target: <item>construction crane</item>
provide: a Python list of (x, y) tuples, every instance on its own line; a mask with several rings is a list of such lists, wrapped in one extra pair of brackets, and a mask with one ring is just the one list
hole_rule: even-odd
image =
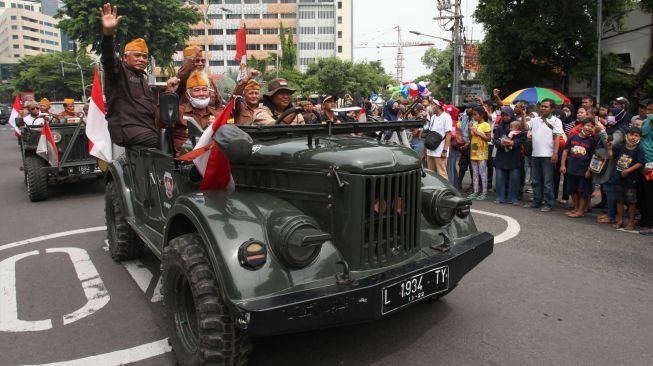
[(397, 47), (396, 65), (395, 63), (396, 71), (396, 77), (398, 82), (400, 83), (403, 81), (404, 61), (405, 61), (404, 56), (403, 47), (410, 47), (435, 46), (435, 44), (431, 42), (403, 42), (401, 35), (401, 26), (397, 26), (393, 28), (397, 31), (398, 37), (397, 43), (382, 43), (375, 45), (369, 45), (365, 43), (361, 43), (353, 48), (374, 48)]

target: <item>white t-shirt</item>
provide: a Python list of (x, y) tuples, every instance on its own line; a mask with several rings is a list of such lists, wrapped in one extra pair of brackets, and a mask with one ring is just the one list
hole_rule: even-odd
[(538, 116), (533, 118), (527, 122), (532, 135), (533, 148), (532, 155), (534, 157), (552, 157), (554, 144), (553, 139), (554, 134), (558, 136), (563, 135), (563, 129), (561, 120), (551, 115), (547, 120), (549, 124), (553, 127), (553, 130), (550, 128), (543, 122), (542, 117)]
[(441, 157), (444, 146), (445, 139), (446, 133), (452, 131), (452, 118), (448, 113), (444, 112), (438, 116), (434, 114), (431, 118), (429, 122), (424, 125), (424, 129), (426, 130), (438, 132), (443, 138), (442, 142), (436, 150), (432, 150), (426, 149), (427, 153), (427, 156), (437, 157)]
[(42, 126), (44, 123), (45, 122), (43, 117), (37, 116), (39, 117), (33, 117), (30, 115), (28, 115), (23, 118), (23, 120), (27, 126)]

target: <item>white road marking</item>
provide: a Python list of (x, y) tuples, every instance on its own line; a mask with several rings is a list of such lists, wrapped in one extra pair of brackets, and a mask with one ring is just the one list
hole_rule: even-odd
[(16, 292), (16, 275), (15, 266), (18, 261), (27, 257), (38, 255), (39, 251), (32, 251), (15, 255), (0, 262), (0, 331), (7, 332), (15, 332), (38, 331), (46, 330), (52, 328), (52, 323), (50, 319), (33, 321), (22, 320), (18, 319), (18, 314)]
[(87, 302), (80, 308), (70, 313), (63, 316), (63, 324), (66, 325), (87, 317), (107, 305), (110, 300), (109, 294), (96, 268), (92, 262), (86, 250), (79, 248), (51, 248), (46, 250), (46, 253), (65, 253), (69, 255), (83, 289)]
[(132, 277), (140, 289), (145, 293), (149, 287), (153, 277), (152, 273), (146, 268), (144, 266), (140, 260), (131, 260), (129, 261), (123, 261), (122, 264), (128, 272)]
[(96, 227), (73, 230), (50, 234), (32, 238), (14, 242), (6, 244), (0, 246), (0, 251), (9, 249), (21, 246), (32, 243), (51, 239), (73, 235), (85, 233), (90, 232), (101, 231), (106, 230), (106, 226), (100, 226)]
[(471, 212), (473, 213), (485, 215), (500, 218), (507, 222), (507, 227), (501, 234), (495, 235), (494, 244), (498, 244), (509, 240), (515, 237), (519, 234), (520, 230), (520, 226), (519, 222), (512, 217), (495, 213), (480, 210), (472, 209)]
[(151, 299), (151, 302), (158, 302), (163, 300), (163, 297), (161, 293), (162, 282), (161, 281), (161, 276), (159, 276), (156, 286), (154, 290), (153, 295)]
[(170, 352), (172, 349), (166, 338), (161, 340), (135, 347), (107, 353), (73, 360), (37, 365), (39, 366), (85, 366), (89, 365), (100, 366), (114, 366), (123, 365), (143, 360)]
[[(84, 366), (91, 364), (98, 366), (114, 366), (123, 365), (143, 360), (167, 353), (172, 350), (167, 339), (165, 339), (126, 349), (87, 357), (78, 359), (46, 364), (42, 364), (42, 366)], [(0, 246), (0, 251), (50, 239), (90, 232), (107, 230), (105, 226), (73, 230), (51, 234), (6, 244)], [(0, 265), (0, 291), (3, 291), (4, 279), (8, 278), (2, 270)], [(6, 313), (4, 304), (0, 303), (0, 319)], [(33, 255), (39, 254), (35, 250)]]

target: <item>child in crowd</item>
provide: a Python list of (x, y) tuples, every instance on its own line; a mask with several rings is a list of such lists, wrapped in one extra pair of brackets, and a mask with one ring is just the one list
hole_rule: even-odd
[(571, 195), (574, 206), (573, 210), (566, 212), (567, 216), (573, 218), (583, 217), (593, 190), (591, 179), (591, 173), (589, 169), (590, 162), (596, 145), (596, 141), (592, 136), (592, 132), (595, 127), (595, 123), (594, 119), (586, 118), (582, 120), (582, 130), (577, 134), (570, 137), (565, 144), (561, 160), (561, 165), (560, 170), (561, 174), (566, 174), (565, 178), (567, 183), (567, 194)]
[[(509, 131), (507, 136), (502, 136), (502, 140), (513, 140), (517, 137), (522, 134), (521, 125), (522, 124), (518, 121), (512, 121), (510, 124), (510, 131)], [(510, 151), (513, 147), (506, 147), (506, 150)]]
[(641, 129), (634, 127), (630, 127), (627, 131), (625, 144), (620, 147), (617, 151), (613, 151), (611, 144), (608, 147), (608, 155), (610, 159), (615, 158), (616, 163), (610, 182), (613, 186), (613, 190), (615, 198), (617, 211), (616, 222), (612, 227), (619, 228), (624, 227), (624, 204), (626, 204), (628, 209), (628, 223), (625, 227), (625, 230), (635, 230), (635, 217), (637, 198), (637, 174), (644, 164), (645, 160), (644, 153), (639, 144), (641, 137)]
[(488, 171), (487, 162), (489, 157), (488, 150), (488, 142), (490, 141), (492, 128), (487, 121), (488, 115), (483, 107), (477, 107), (473, 109), (472, 116), (473, 122), (469, 127), (469, 134), (471, 138), (470, 156), (473, 175), (473, 193), (468, 196), (468, 198), (479, 200), (485, 200), (488, 190)]

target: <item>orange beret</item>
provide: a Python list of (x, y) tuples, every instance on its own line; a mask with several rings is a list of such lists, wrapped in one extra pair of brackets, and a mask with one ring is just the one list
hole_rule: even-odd
[(146, 43), (144, 39), (140, 38), (139, 38), (130, 42), (125, 45), (124, 52), (135, 51), (139, 52), (148, 53), (148, 48)]
[(247, 81), (247, 82), (245, 85), (244, 90), (260, 90), (260, 84), (255, 80), (251, 79)]
[(46, 98), (42, 98), (42, 99), (39, 103), (39, 105), (44, 105), (49, 106), (51, 105), (49, 100)]
[(190, 76), (187, 81), (187, 89), (191, 89), (195, 87), (202, 86), (208, 86), (208, 82), (207, 81), (198, 71), (194, 71)]
[(64, 105), (65, 104), (72, 105), (74, 104), (74, 99), (70, 98), (67, 98), (63, 100)]
[[(183, 56), (184, 58), (192, 56), (195, 51), (195, 48), (199, 46), (200, 45), (194, 44), (189, 44), (183, 51)], [(201, 55), (201, 50), (200, 53)]]

